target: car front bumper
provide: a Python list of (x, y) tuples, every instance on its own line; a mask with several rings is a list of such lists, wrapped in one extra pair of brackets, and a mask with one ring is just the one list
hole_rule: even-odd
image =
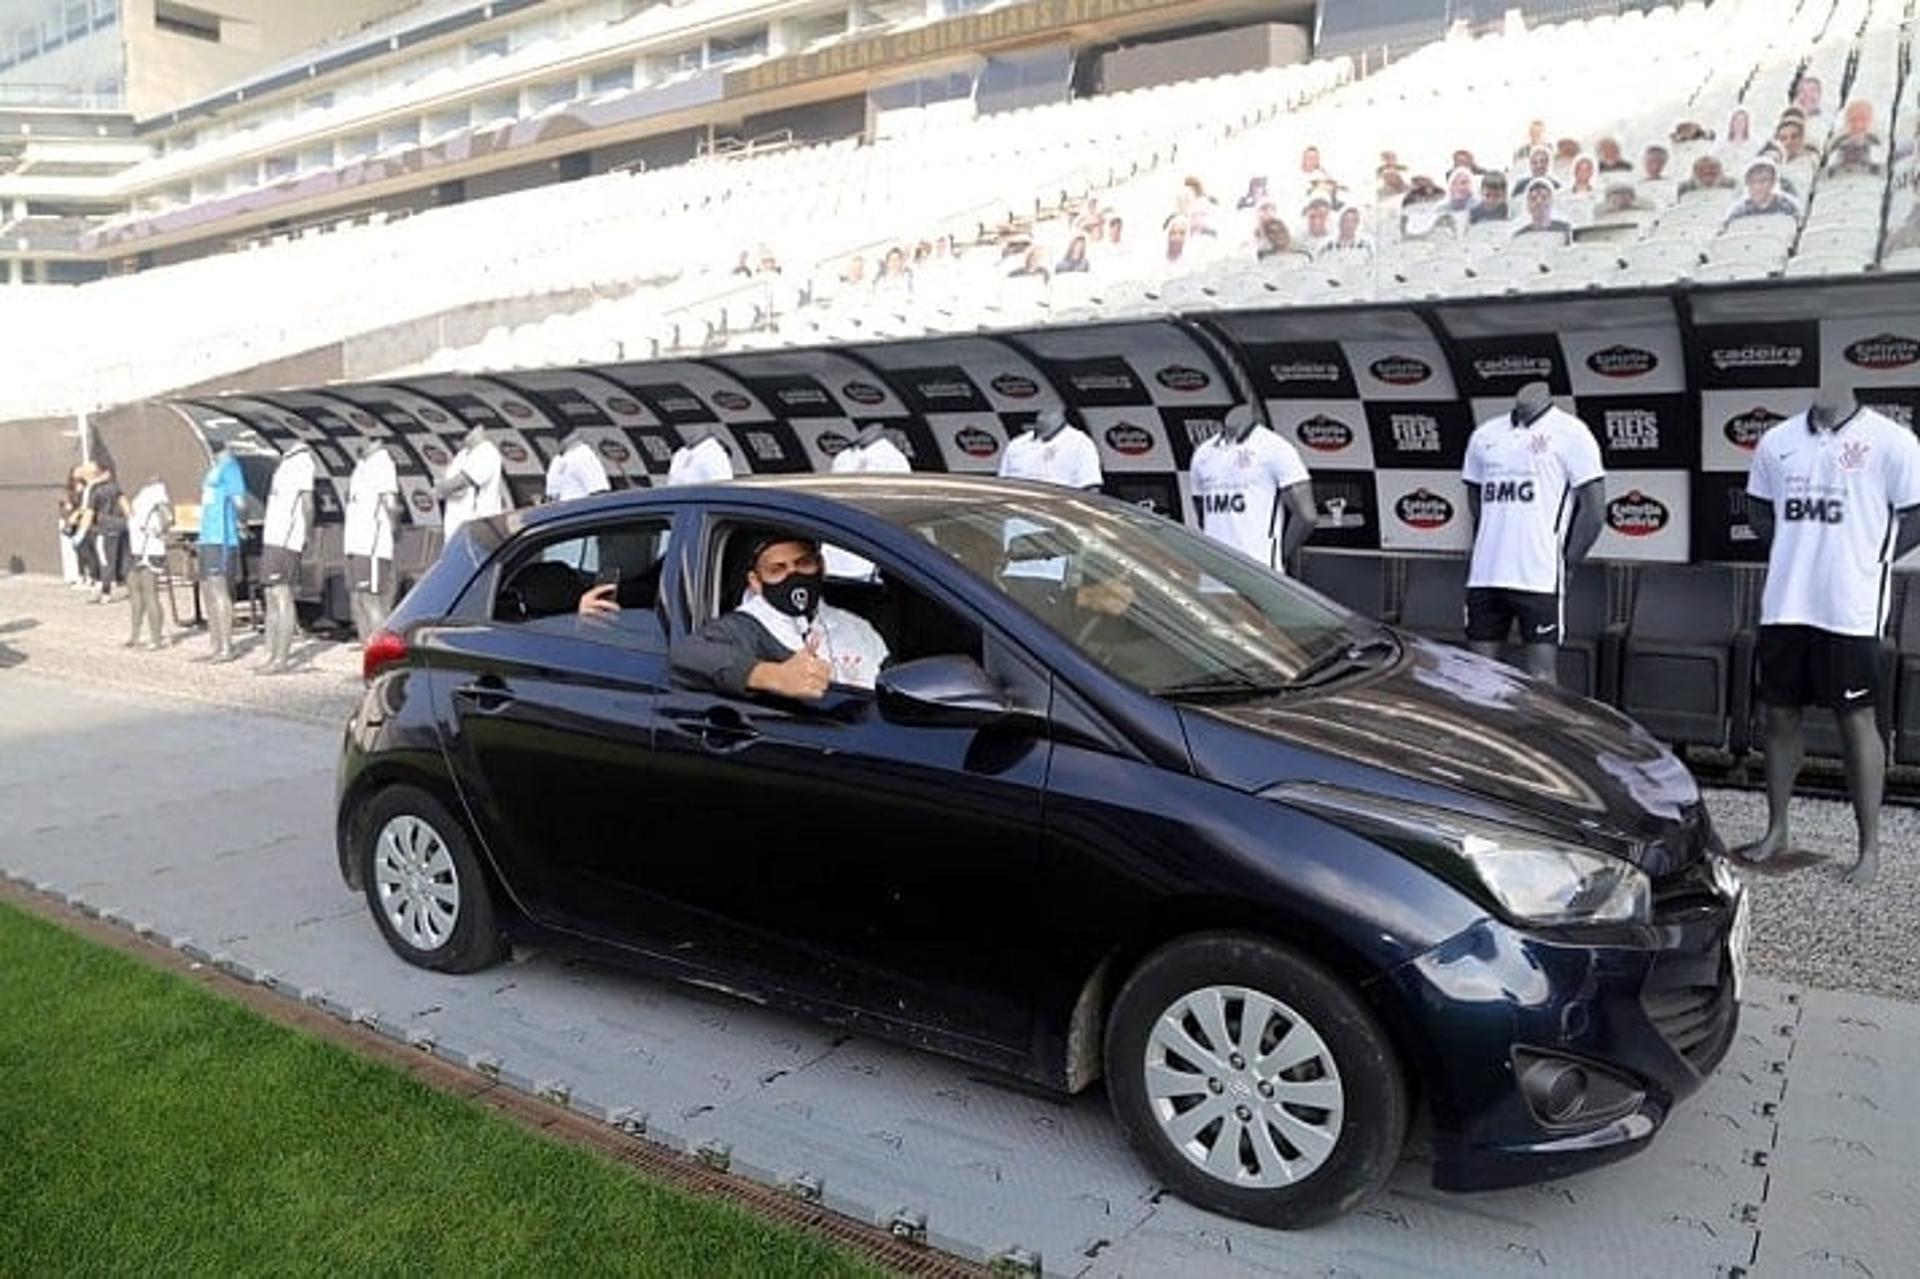
[[(1656, 894), (1654, 924), (1586, 938), (1523, 930), (1487, 918), (1383, 977), (1402, 1026), (1411, 1033), (1418, 1086), (1433, 1113), (1436, 1145), (1433, 1184), (1448, 1191), (1488, 1189), (1554, 1178), (1626, 1157), (1650, 1142), (1676, 1103), (1700, 1086), (1730, 1048), (1738, 1028), (1737, 887), (1704, 860), (1666, 892)], [(1607, 1103), (1556, 1124), (1543, 1116), (1541, 1089), (1522, 1086), (1522, 1075), (1544, 1060), (1549, 1071), (1592, 1083), (1594, 1097)]]

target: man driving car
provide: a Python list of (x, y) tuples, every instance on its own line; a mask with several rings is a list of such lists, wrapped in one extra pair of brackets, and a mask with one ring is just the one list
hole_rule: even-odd
[(820, 545), (810, 538), (784, 533), (767, 533), (754, 538), (748, 550), (746, 588), (738, 606), (673, 644), (668, 658), (675, 678), (737, 697), (753, 691), (808, 701), (820, 699), (834, 682), (870, 690), (889, 655), (887, 644), (865, 619), (823, 601), (825, 573)]

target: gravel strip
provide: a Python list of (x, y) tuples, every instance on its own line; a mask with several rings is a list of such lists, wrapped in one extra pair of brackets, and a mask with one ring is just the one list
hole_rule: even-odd
[[(358, 654), (355, 646), (305, 637), (294, 649), (303, 669), (271, 678), (251, 673), (264, 656), (258, 635), (245, 633), (239, 661), (219, 667), (191, 661), (208, 650), (204, 632), (169, 629), (169, 647), (157, 653), (119, 648), (128, 628), (127, 604), (87, 605), (79, 592), (43, 576), (0, 578), (0, 682), (9, 667), (105, 688), (184, 699), (329, 726), (342, 724), (359, 693)], [(1794, 844), (1824, 860), (1776, 875), (1742, 871), (1755, 896), (1751, 961), (1757, 973), (1822, 988), (1860, 991), (1920, 1002), (1920, 949), (1911, 933), (1920, 899), (1920, 809), (1890, 804), (1883, 814), (1881, 876), (1872, 889), (1851, 888), (1839, 876), (1853, 856), (1855, 835), (1851, 809), (1842, 802), (1808, 798), (1794, 804)], [(1765, 825), (1765, 798), (1757, 792), (1713, 788), (1707, 798), (1718, 828), (1730, 846), (1758, 837)]]

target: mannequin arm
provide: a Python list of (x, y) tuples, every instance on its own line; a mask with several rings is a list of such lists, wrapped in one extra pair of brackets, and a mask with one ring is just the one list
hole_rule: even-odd
[(1771, 544), (1775, 529), (1775, 509), (1772, 502), (1749, 497), (1747, 504), (1747, 519), (1750, 526), (1754, 531), (1763, 547)]
[(473, 480), (462, 471), (456, 470), (450, 472), (434, 485), (433, 492), (436, 497), (443, 500), (453, 496), (473, 486)]
[(315, 505), (314, 495), (310, 492), (301, 494), (298, 505), (297, 514), (301, 527), (308, 530), (312, 529), (314, 525)]
[(1481, 514), (1482, 501), (1480, 485), (1468, 480), (1465, 484), (1467, 496), (1467, 502), (1470, 519), (1470, 539), (1476, 536)]
[(1920, 505), (1896, 512), (1897, 529), (1895, 541), (1894, 558), (1899, 559), (1920, 545)]
[(1281, 554), (1283, 564), (1293, 565), (1296, 561), (1299, 550), (1309, 539), (1317, 527), (1317, 513), (1311, 480), (1305, 480), (1289, 486), (1283, 491), (1288, 507), (1288, 518), (1284, 521)]
[(1605, 481), (1597, 478), (1578, 488), (1574, 494), (1574, 510), (1565, 550), (1566, 563), (1571, 567), (1584, 562), (1604, 527)]

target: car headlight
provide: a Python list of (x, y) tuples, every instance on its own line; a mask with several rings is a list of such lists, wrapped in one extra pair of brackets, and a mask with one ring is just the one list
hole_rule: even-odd
[(1315, 784), (1288, 784), (1265, 792), (1267, 797), (1313, 813), (1395, 849), (1517, 921), (1543, 925), (1649, 922), (1651, 912), (1651, 885), (1644, 872), (1614, 854), (1446, 810)]

